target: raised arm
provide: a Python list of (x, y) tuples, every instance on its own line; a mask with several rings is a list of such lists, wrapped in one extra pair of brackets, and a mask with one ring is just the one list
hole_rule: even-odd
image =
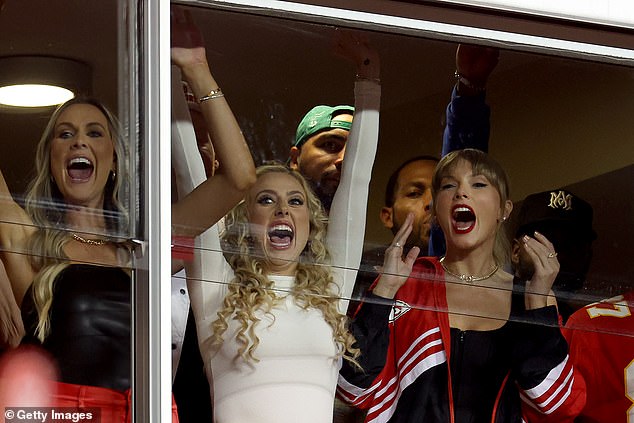
[(1, 171), (0, 174), (0, 255), (9, 278), (15, 301), (20, 307), (24, 294), (34, 279), (35, 273), (30, 263), (27, 248), (27, 244), (30, 237), (35, 231), (32, 221), (23, 208), (15, 202)]
[(200, 102), (201, 111), (205, 119), (221, 167), (214, 177), (207, 180), (194, 189), (191, 193), (172, 206), (172, 229), (174, 235), (194, 237), (213, 225), (244, 197), (245, 193), (255, 181), (255, 167), (248, 147), (235, 118), (218, 84), (211, 74), (201, 36), (188, 14), (177, 8), (172, 8), (172, 47), (171, 52), (172, 62), (180, 68), (182, 75)]
[[(232, 114), (226, 134), (224, 130), (217, 127), (223, 124), (221, 117), (231, 113), (222, 97), (206, 100), (201, 105), (201, 109), (206, 118), (221, 166), (227, 173), (218, 173), (206, 180), (204, 166), (189, 112), (184, 96), (181, 83), (181, 75), (178, 68), (173, 67), (172, 83), (172, 162), (179, 196), (191, 201), (194, 206), (204, 213), (208, 203), (216, 203), (217, 210), (211, 211), (215, 216), (206, 216), (207, 222), (215, 223), (232, 207), (242, 199), (244, 193), (255, 179), (255, 174), (252, 160)], [(185, 228), (185, 232), (172, 228), (175, 235), (195, 236), (193, 253), (191, 259), (185, 261), (189, 294), (194, 315), (196, 319), (199, 344), (203, 344), (212, 335), (211, 323), (216, 317), (216, 313), (225, 295), (227, 286), (224, 282), (231, 279), (231, 270), (222, 253), (220, 244), (218, 223), (208, 229), (204, 227), (199, 231), (195, 228)], [(210, 122), (207, 115), (212, 114), (218, 111), (204, 104), (219, 100), (225, 104), (219, 104), (220, 116)], [(176, 219), (185, 219), (184, 223), (188, 225), (187, 217), (190, 210), (186, 210)], [(221, 182), (234, 178), (233, 186), (224, 187)], [(209, 81), (208, 68), (203, 65), (203, 79)], [(237, 143), (235, 154), (230, 154), (231, 142)], [(178, 54), (188, 54), (187, 49), (181, 49)], [(218, 150), (217, 139), (222, 146), (222, 154)], [(196, 88), (192, 87), (194, 94), (198, 95)], [(200, 198), (200, 203), (196, 203), (196, 198)], [(225, 194), (225, 188), (229, 194)]]
[[(189, 295), (193, 312), (197, 323), (198, 340), (200, 345), (212, 335), (210, 322), (215, 319), (215, 315), (226, 293), (226, 284), (222, 283), (224, 277), (230, 270), (221, 250), (218, 223), (198, 235), (193, 241), (193, 252), (188, 260), (184, 261), (186, 272)], [(172, 165), (174, 172), (176, 186), (180, 196), (186, 196), (197, 186), (205, 180), (205, 171), (200, 152), (198, 148), (195, 134), (183, 93), (180, 74), (174, 66), (172, 77)]]
[(378, 142), (380, 95), (380, 86), (379, 75), (380, 69), (379, 56), (366, 41), (349, 34), (343, 34), (339, 44), (340, 52), (355, 62), (357, 66), (357, 79), (355, 85), (355, 111), (344, 157), (340, 183), (337, 189), (330, 212), (327, 242), (332, 255), (336, 281), (340, 284), (340, 310), (345, 313), (354, 285), (357, 271), (361, 261), (365, 230), (367, 202), (370, 179)]
[[(471, 45), (459, 45), (456, 51), (456, 73), (457, 81), (452, 90), (451, 99), (446, 110), (446, 124), (443, 135), (442, 151), (441, 155), (444, 156), (453, 151), (466, 148), (474, 148), (487, 152), (490, 132), (490, 109), (485, 100), (486, 86), (488, 79), (498, 62), (499, 51), (496, 49)], [(437, 225), (432, 225), (431, 229), (428, 256), (442, 256), (445, 252), (445, 243), (443, 233)]]
[(446, 119), (446, 125), (443, 136), (442, 157), (456, 149), (475, 148), (487, 152), (490, 130), (490, 110), (485, 101), (485, 94), (486, 84), (491, 73), (497, 64), (499, 52), (495, 49), (471, 45), (459, 45), (456, 52), (456, 75), (457, 81), (452, 91), (451, 100), (447, 108)]

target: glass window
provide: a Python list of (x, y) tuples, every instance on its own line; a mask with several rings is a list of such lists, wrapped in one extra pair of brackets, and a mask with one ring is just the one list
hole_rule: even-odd
[[(132, 300), (136, 262), (133, 254), (140, 220), (137, 182), (140, 174), (137, 126), (138, 105), (130, 88), (133, 58), (129, 60), (128, 16), (125, 2), (84, 3), (66, 2), (57, 3), (1, 1), (0, 6), (0, 86), (15, 88), (21, 84), (30, 84), (37, 100), (43, 100), (48, 89), (45, 85), (58, 85), (73, 92), (74, 98), (64, 103), (68, 98), (38, 104), (34, 107), (19, 107), (2, 97), (0, 108), (2, 191), (2, 260), (3, 308), (16, 314), (3, 314), (3, 340), (22, 316), (25, 332), (20, 348), (11, 350), (2, 344), (3, 373), (2, 405), (11, 407), (52, 406), (58, 409), (80, 406), (107, 419), (108, 410), (125, 415), (130, 412), (128, 397), (132, 382), (133, 344)], [(105, 395), (107, 407), (93, 400), (98, 391)], [(55, 380), (56, 384), (28, 382), (30, 378)], [(17, 102), (24, 103), (29, 94), (20, 94)]]
[[(365, 218), (364, 254), (358, 268), (364, 277), (355, 290), (343, 290), (343, 295), (357, 301), (377, 275), (376, 266), (382, 266), (385, 249), (393, 244), (391, 227), (405, 219), (394, 214), (394, 205), (385, 204), (385, 189), (392, 172), (407, 159), (419, 156), (441, 156), (447, 109), (455, 83), (462, 84), (463, 93), (470, 90), (490, 106), (490, 124), (486, 115), (468, 114), (489, 132), (485, 139), (491, 157), (495, 158), (508, 174), (514, 210), (504, 209), (496, 222), (512, 239), (522, 218), (521, 206), (535, 202), (528, 217), (554, 216), (558, 223), (540, 230), (555, 240), (564, 229), (561, 216), (574, 209), (573, 234), (552, 245), (543, 241), (539, 251), (545, 260), (557, 260), (562, 270), (553, 289), (563, 319), (585, 305), (629, 291), (631, 270), (622, 258), (630, 256), (631, 206), (623, 193), (631, 192), (632, 155), (631, 130), (632, 52), (621, 48), (621, 32), (606, 46), (592, 44), (591, 30), (562, 36), (571, 27), (561, 22), (540, 35), (537, 23), (531, 27), (530, 36), (512, 32), (511, 18), (477, 28), (444, 24), (442, 12), (431, 21), (404, 21), (382, 15), (365, 21), (357, 14), (339, 9), (310, 9), (315, 15), (303, 14), (309, 6), (285, 5), (285, 12), (199, 2), (188, 7), (204, 37), (208, 61), (217, 81), (236, 116), (257, 165), (273, 162), (293, 165), (292, 147), (296, 144), (296, 130), (304, 114), (317, 104), (340, 105), (373, 104), (372, 89), (362, 90), (377, 77), (359, 78), (354, 63), (341, 56), (337, 43), (351, 30), (362, 44), (366, 42), (380, 56), (380, 110), (377, 152), (370, 176), (366, 215), (350, 217), (349, 227)], [(448, 280), (446, 290), (469, 281), (478, 286), (438, 303), (426, 303), (427, 297), (405, 298), (393, 312), (394, 322), (411, 310), (449, 312), (449, 325), (456, 329), (488, 331), (503, 328), (506, 321), (519, 325), (525, 320), (545, 326), (558, 326), (557, 313), (543, 319), (532, 314), (511, 314), (510, 307), (524, 308), (523, 280), (513, 283), (513, 262), (497, 260), (497, 268), (483, 266), (481, 273), (468, 274), (447, 260), (445, 271), (437, 261), (432, 262)], [(500, 59), (484, 84), (455, 73), (458, 43), (498, 48)], [(235, 281), (215, 267), (197, 283), (201, 292), (216, 296), (199, 309), (204, 344), (212, 341), (215, 312), (227, 305), (219, 303)], [(462, 233), (476, 233), (486, 220), (486, 211), (475, 207), (444, 216), (446, 226)], [(216, 401), (224, 401), (229, 379), (213, 348), (203, 347), (203, 360), (214, 372)], [(343, 232), (330, 235), (339, 241), (333, 245), (335, 263), (344, 267), (348, 262), (338, 254), (356, 254), (360, 241)], [(196, 246), (216, 267), (224, 260), (219, 244), (202, 244)], [(597, 315), (618, 318), (630, 312), (622, 304), (598, 306)], [(418, 273), (411, 278), (428, 292), (434, 291), (438, 276)], [(372, 149), (370, 137), (360, 139), (360, 152), (348, 145), (345, 154), (360, 157)], [(241, 344), (228, 334), (218, 348), (225, 354), (235, 353)], [(593, 331), (618, 333), (629, 337), (632, 327), (609, 325)], [(281, 244), (294, 237), (280, 227), (267, 234)], [(402, 194), (411, 203), (422, 195), (420, 183)], [(255, 245), (243, 244), (254, 258), (262, 256), (256, 236)], [(223, 244), (223, 256), (236, 258), (235, 244)], [(348, 199), (358, 203), (362, 191), (350, 191)], [(429, 199), (413, 206), (417, 212), (430, 206)], [(319, 189), (327, 189), (329, 181), (310, 181)], [(330, 225), (337, 228), (342, 217), (330, 215)], [(217, 409), (217, 413), (232, 413), (226, 402)], [(338, 152), (335, 140), (329, 140), (330, 155)], [(267, 351), (263, 342), (255, 350), (255, 357)], [(336, 175), (334, 185), (343, 181), (346, 173)], [(229, 220), (226, 230), (230, 239), (234, 228)], [(262, 289), (270, 293), (282, 281)], [(609, 27), (596, 30), (609, 38)], [(230, 334), (234, 322), (227, 316)], [(425, 226), (417, 235), (427, 237)], [(293, 349), (295, 338), (284, 346)], [(518, 273), (519, 280), (532, 278)], [(473, 142), (466, 133), (465, 144)], [(452, 238), (454, 249), (460, 243)]]
[[(392, 240), (396, 229), (411, 209), (416, 213), (413, 238), (423, 251), (428, 249), (431, 171), (443, 152), (443, 133), (448, 122), (447, 107), (457, 83), (464, 97), (481, 102), (457, 120), (475, 127), (476, 133), (464, 132), (455, 145), (486, 147), (508, 174), (513, 211), (506, 209), (498, 218), (509, 239), (508, 253), (520, 253), (521, 239), (513, 251), (513, 238), (522, 219), (555, 216), (558, 223), (541, 227), (547, 236), (558, 237), (564, 232), (563, 215), (573, 214), (575, 237), (563, 235), (550, 252), (562, 268), (553, 290), (563, 319), (580, 309), (566, 335), (574, 358), (576, 353), (586, 347), (586, 356), (599, 357), (603, 343), (626, 343), (632, 335), (630, 300), (634, 227), (631, 195), (634, 176), (632, 125), (634, 85), (632, 35), (624, 28), (598, 22), (575, 26), (572, 21), (450, 5), (386, 2), (379, 4), (319, 4), (195, 1), (175, 2), (190, 13), (204, 40), (207, 59), (220, 91), (209, 92), (210, 101), (225, 95), (257, 165), (275, 162), (303, 169), (327, 206), (337, 185), (346, 181), (340, 162), (343, 153), (365, 159), (348, 167), (358, 173), (345, 200), (333, 204), (338, 211), (347, 198), (351, 215), (330, 216), (334, 278), (348, 284), (333, 294), (343, 300), (335, 304), (352, 316), (383, 265), (386, 248), (396, 242), (408, 250), (412, 243)], [(45, 219), (35, 221), (30, 214), (3, 213), (0, 225), (4, 267), (0, 279), (9, 294), (10, 278), (20, 273), (19, 287), (31, 284), (12, 262), (34, 247), (26, 242), (10, 243), (3, 233), (16, 233), (15, 228), (46, 228), (54, 238), (33, 255), (38, 266), (50, 264), (49, 253), (64, 254), (62, 264), (117, 267), (133, 282), (134, 292), (125, 291), (136, 337), (130, 344), (137, 421), (154, 419), (156, 405), (169, 403), (168, 351), (173, 351), (174, 395), (183, 412), (210, 413), (191, 406), (208, 399), (207, 375), (223, 371), (213, 352), (222, 344), (232, 354), (240, 342), (213, 343), (213, 326), (228, 286), (233, 285), (229, 261), (243, 244), (251, 258), (263, 255), (247, 239), (237, 244), (230, 220), (217, 228), (230, 237), (220, 241), (213, 231), (195, 240), (185, 240), (184, 267), (191, 269), (200, 255), (203, 264), (188, 274), (196, 280), (188, 285), (182, 272), (172, 276), (172, 325), (168, 317), (166, 287), (159, 285), (167, 273), (166, 197), (170, 104), (167, 92), (167, 11), (159, 5), (133, 1), (50, 4), (38, 1), (0, 1), (0, 86), (14, 74), (25, 76), (42, 69), (50, 80), (61, 62), (62, 82), (104, 103), (120, 123), (122, 147), (101, 179), (118, 187), (118, 204), (109, 205), (108, 224), (80, 229), (63, 217), (74, 211), (37, 195), (33, 206)], [(22, 109), (0, 104), (0, 168), (12, 197), (4, 196), (2, 209), (26, 205), (29, 182), (42, 171), (35, 168), (37, 145), (55, 107)], [(512, 276), (506, 276), (504, 287), (496, 291), (472, 289), (474, 297), (458, 296), (464, 303), (448, 305), (412, 300), (393, 309), (394, 320), (410, 310), (455, 311), (450, 318), (452, 328), (472, 328), (486, 320), (486, 330), (521, 320), (506, 307), (481, 306), (477, 298), (491, 296), (509, 302)], [(359, 149), (333, 137), (308, 146), (325, 161), (302, 157), (295, 134), (302, 118), (315, 105), (355, 105)], [(456, 54), (459, 43), (498, 49), (499, 57), (489, 76), (480, 82), (457, 71)], [(435, 267), (452, 282), (484, 284), (516, 269), (510, 257), (471, 275), (448, 259)], [(179, 374), (183, 357), (196, 352), (196, 342), (186, 336), (187, 315), (175, 310), (188, 310), (191, 294), (204, 353), (194, 361), (183, 360), (194, 372)], [(103, 170), (92, 162), (92, 153), (68, 158), (65, 174), (78, 181)], [(452, 226), (467, 234), (480, 223), (480, 208), (452, 213)], [(405, 184), (398, 178), (386, 205), (386, 188), (394, 171), (406, 160), (422, 156), (408, 170), (416, 183)], [(265, 235), (280, 245), (296, 239), (282, 223)], [(286, 299), (282, 279), (261, 291)], [(116, 245), (127, 253), (92, 257), (90, 249), (105, 250)], [(438, 277), (414, 275), (412, 280), (432, 290)], [(216, 399), (221, 398), (229, 385), (216, 378)], [(3, 305), (15, 315), (24, 292), (18, 290), (18, 302)], [(197, 163), (198, 180), (215, 166)], [(197, 102), (194, 96), (189, 113), (196, 127)], [(256, 358), (267, 351), (264, 341), (253, 353)], [(311, 264), (315, 259), (304, 254), (299, 262)], [(97, 378), (102, 365), (86, 374)], [(62, 185), (58, 196), (73, 195)], [(223, 173), (223, 160), (218, 160), (217, 171)], [(598, 335), (589, 341), (579, 333)], [(298, 346), (293, 337), (285, 348)], [(230, 406), (216, 412), (232, 413)], [(371, 139), (377, 134), (376, 153)], [(176, 87), (171, 96), (184, 93)], [(371, 296), (366, 302), (382, 302)], [(368, 181), (367, 201), (363, 186)]]

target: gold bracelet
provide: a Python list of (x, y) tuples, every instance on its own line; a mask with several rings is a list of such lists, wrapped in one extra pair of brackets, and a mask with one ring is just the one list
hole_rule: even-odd
[(222, 97), (224, 97), (224, 94), (222, 92), (220, 87), (213, 89), (206, 95), (198, 99), (198, 102), (201, 103), (208, 100), (217, 98)]

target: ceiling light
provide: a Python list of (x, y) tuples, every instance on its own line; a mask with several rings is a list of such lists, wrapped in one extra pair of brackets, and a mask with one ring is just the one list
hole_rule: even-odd
[(10, 57), (0, 57), (0, 107), (21, 108), (45, 107), (60, 104), (80, 94), (88, 94), (90, 90), (90, 70), (88, 66), (79, 62), (63, 58), (40, 56), (14, 56)]

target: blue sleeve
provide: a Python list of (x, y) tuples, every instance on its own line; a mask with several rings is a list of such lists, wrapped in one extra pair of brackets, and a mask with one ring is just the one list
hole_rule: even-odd
[[(452, 151), (467, 148), (475, 148), (487, 152), (490, 132), (490, 108), (485, 102), (485, 92), (474, 96), (459, 96), (455, 85), (446, 112), (446, 124), (443, 136), (442, 155), (443, 157)], [(445, 252), (445, 245), (443, 233), (438, 225), (433, 224), (430, 232), (429, 251), (429, 256), (443, 256)]]
[(443, 136), (442, 156), (444, 156), (452, 151), (467, 148), (475, 148), (488, 153), (488, 144), (490, 132), (490, 108), (485, 102), (485, 92), (474, 96), (458, 96), (457, 89), (454, 85), (452, 93), (451, 100), (447, 108), (446, 115), (446, 125)]

